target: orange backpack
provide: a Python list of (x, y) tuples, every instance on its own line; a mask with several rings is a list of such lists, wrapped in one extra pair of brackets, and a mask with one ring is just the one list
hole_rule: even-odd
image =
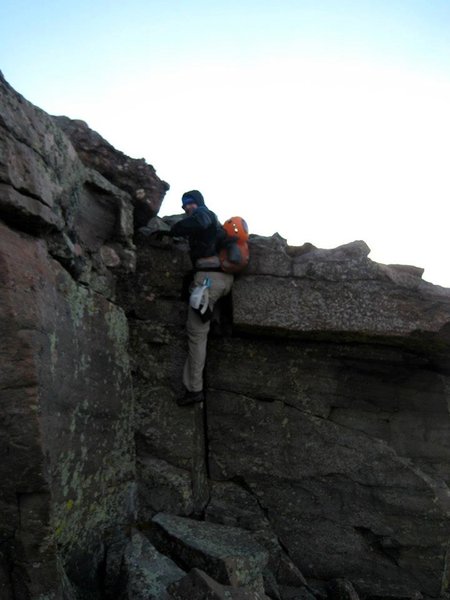
[(219, 257), (222, 271), (229, 273), (237, 273), (243, 270), (247, 265), (249, 261), (249, 250), (248, 241), (249, 235), (247, 222), (241, 217), (232, 217), (224, 223), (222, 228), (225, 233), (224, 238), (221, 242), (221, 249), (219, 253)]

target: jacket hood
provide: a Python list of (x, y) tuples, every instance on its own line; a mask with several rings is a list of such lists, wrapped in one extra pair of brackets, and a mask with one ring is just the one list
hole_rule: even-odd
[(198, 190), (190, 190), (192, 191), (185, 192), (182, 197), (182, 204), (183, 206), (187, 204), (194, 203), (198, 205), (196, 206), (203, 206), (205, 205), (203, 196), (202, 195)]

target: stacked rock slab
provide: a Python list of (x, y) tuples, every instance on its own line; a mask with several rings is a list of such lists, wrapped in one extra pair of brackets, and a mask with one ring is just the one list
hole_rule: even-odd
[(204, 570), (220, 583), (234, 587), (243, 587), (263, 595), (264, 593), (263, 572), (268, 559), (268, 552), (254, 540), (253, 536), (243, 529), (206, 522), (201, 522), (194, 520), (162, 513), (158, 513), (153, 519), (153, 523), (156, 527), (154, 534), (157, 544), (183, 564), (191, 568), (198, 568)]

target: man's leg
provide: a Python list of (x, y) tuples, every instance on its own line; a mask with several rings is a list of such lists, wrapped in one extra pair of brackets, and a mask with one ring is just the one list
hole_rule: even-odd
[(210, 326), (210, 321), (203, 322), (198, 314), (189, 306), (186, 328), (188, 339), (188, 356), (184, 365), (183, 376), (183, 382), (186, 388), (190, 392), (201, 392), (203, 388), (203, 371), (206, 359), (207, 339)]
[[(183, 382), (188, 392), (199, 393), (199, 398), (201, 401), (201, 395), (200, 393), (203, 389), (203, 372), (206, 359), (207, 342), (208, 334), (210, 327), (210, 321), (203, 322), (198, 313), (189, 307), (186, 327), (188, 338), (188, 356), (184, 366), (183, 375)], [(206, 276), (211, 280), (211, 286), (209, 289), (209, 307), (211, 312), (217, 300), (230, 292), (234, 279), (232, 275), (219, 272), (197, 272), (194, 278), (194, 285), (201, 285)]]

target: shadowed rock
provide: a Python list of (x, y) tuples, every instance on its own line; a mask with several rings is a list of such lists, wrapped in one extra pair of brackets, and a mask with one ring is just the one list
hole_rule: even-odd
[(140, 457), (137, 462), (138, 476), (142, 482), (140, 489), (140, 511), (141, 519), (148, 522), (156, 513), (166, 510), (173, 514), (188, 516), (194, 512), (194, 505), (191, 476), (190, 472), (173, 466), (163, 460), (147, 457)]
[(156, 526), (156, 532), (157, 546), (174, 556), (183, 564), (191, 568), (195, 567), (204, 570), (212, 577), (221, 583), (235, 587), (247, 587), (258, 592), (263, 593), (262, 572), (268, 560), (267, 552), (257, 543), (247, 531), (215, 524), (197, 521), (160, 513), (154, 517), (153, 522)]
[(169, 591), (174, 600), (270, 600), (266, 595), (252, 590), (248, 590), (229, 586), (224, 586), (218, 583), (201, 570), (197, 569), (193, 569), (190, 573), (180, 580), (168, 587)]
[(330, 582), (327, 587), (328, 595), (329, 600), (359, 600), (359, 597), (352, 584), (350, 581), (342, 579), (337, 579)]
[(134, 532), (129, 543), (125, 549), (123, 564), (126, 584), (124, 597), (130, 600), (170, 600), (171, 596), (167, 591), (168, 586), (174, 582), (184, 577), (185, 573), (167, 557), (159, 553), (146, 538), (140, 532)]

